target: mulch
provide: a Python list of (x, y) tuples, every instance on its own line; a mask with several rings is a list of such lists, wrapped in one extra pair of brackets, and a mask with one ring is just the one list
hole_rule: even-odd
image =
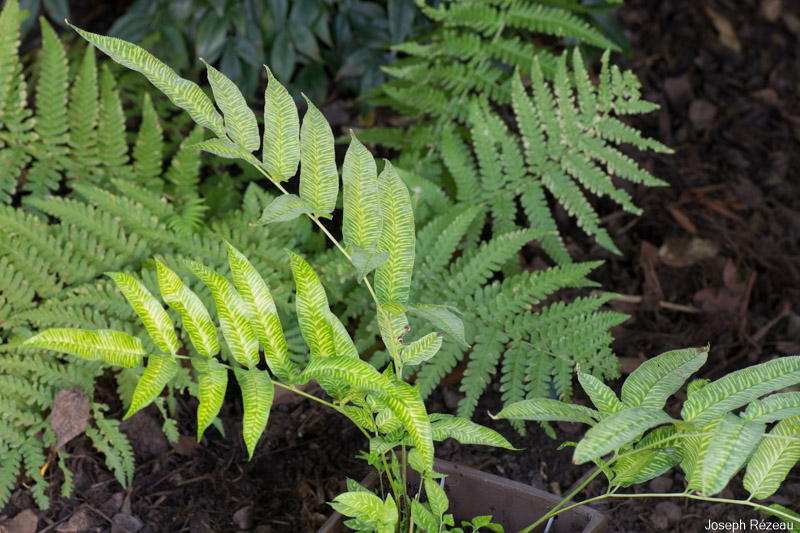
[[(593, 277), (606, 289), (625, 295), (613, 305), (632, 317), (614, 332), (624, 374), (646, 359), (669, 349), (710, 344), (710, 358), (701, 376), (710, 378), (781, 355), (800, 354), (800, 40), (800, 4), (791, 0), (628, 0), (617, 16), (631, 40), (634, 54), (621, 62), (639, 76), (647, 99), (661, 104), (660, 111), (630, 120), (633, 125), (675, 149), (675, 155), (630, 154), (671, 186), (663, 189), (630, 188), (644, 215), (633, 218), (600, 201), (609, 230), (624, 255), (615, 257), (590, 243), (577, 229), (567, 231), (575, 250), (585, 250), (584, 259), (608, 259)], [(193, 440), (195, 406), (190, 398), (181, 400), (181, 441), (171, 446), (160, 433), (157, 410), (149, 408), (125, 423), (138, 457), (134, 485), (126, 492), (115, 482), (86, 438), (76, 438), (67, 446), (77, 488), (71, 498), (58, 498), (58, 474), (53, 474), (53, 502), (49, 511), (37, 511), (24, 485), (17, 489), (1, 517), (16, 517), (4, 525), (10, 533), (106, 531), (299, 533), (316, 531), (330, 511), (326, 503), (344, 489), (344, 477), (361, 478), (366, 474), (365, 463), (354, 458), (367, 442), (344, 421), (305, 399), (276, 406), (252, 461), (248, 461), (240, 435), (241, 403), (231, 394), (222, 414), (227, 438), (210, 429), (200, 445)], [(500, 405), (496, 385), (482, 400), (476, 418), (506, 435), (522, 452), (460, 447), (448, 441), (437, 448), (437, 455), (555, 492), (565, 492), (586, 470), (570, 465), (571, 455), (533, 426), (523, 439), (507, 426), (490, 421), (485, 413)], [(743, 508), (684, 500), (625, 499), (597, 505), (610, 514), (610, 532), (704, 531), (708, 521), (762, 518)], [(678, 469), (634, 491), (679, 491), (686, 485)], [(800, 502), (800, 472), (793, 471), (772, 501), (784, 504)], [(451, 412), (457, 391), (446, 386), (432, 396), (429, 411)], [(559, 441), (577, 439), (576, 427), (558, 425)], [(745, 497), (739, 476), (721, 496)], [(604, 486), (594, 481), (582, 496), (598, 495)]]

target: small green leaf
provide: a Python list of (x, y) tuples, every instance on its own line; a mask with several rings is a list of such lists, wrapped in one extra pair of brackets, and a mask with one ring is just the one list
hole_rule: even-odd
[(170, 380), (176, 375), (178, 368), (178, 363), (176, 358), (171, 355), (165, 355), (153, 354), (148, 357), (147, 365), (144, 372), (135, 389), (129, 410), (124, 417), (125, 420), (144, 407), (148, 405), (159, 395)]
[(684, 420), (696, 425), (703, 425), (720, 417), (725, 413), (742, 406), (764, 395), (800, 382), (800, 356), (788, 356), (733, 372), (711, 383), (689, 396), (682, 408), (681, 415)]
[(358, 282), (361, 282), (365, 276), (383, 264), (391, 255), (387, 252), (378, 252), (375, 250), (368, 251), (351, 244), (352, 250), (350, 255), (350, 259), (357, 272)]
[(434, 479), (425, 479), (424, 484), (426, 493), (431, 510), (435, 517), (438, 517), (437, 522), (441, 522), (443, 516), (447, 511), (449, 507), (449, 500), (443, 488)]
[(293, 194), (286, 194), (277, 197), (265, 208), (261, 217), (255, 224), (262, 225), (278, 222), (282, 222), (294, 220), (303, 214), (313, 214), (314, 210), (309, 206), (299, 197)]
[(258, 341), (249, 320), (244, 301), (229, 281), (214, 270), (194, 261), (183, 260), (187, 266), (210, 290), (214, 298), (223, 334), (234, 359), (242, 365), (253, 369), (258, 365), (259, 357)]
[(756, 499), (764, 499), (774, 494), (778, 490), (788, 474), (800, 458), (800, 415), (782, 420), (774, 426), (767, 436), (763, 438), (748, 462), (745, 476), (743, 481), (745, 489)]
[(605, 418), (589, 429), (584, 437), (576, 446), (573, 458), (574, 464), (581, 464), (603, 456), (629, 443), (645, 431), (658, 425), (673, 422), (672, 418), (660, 410), (638, 407), (621, 410)]
[(82, 30), (68, 23), (75, 30), (85, 39), (90, 42), (117, 62), (130, 69), (144, 74), (153, 85), (160, 90), (177, 106), (187, 111), (196, 123), (213, 131), (219, 137), (225, 137), (223, 120), (208, 97), (203, 92), (198, 85), (177, 75), (172, 69), (143, 49), (131, 43), (116, 38), (104, 36)]
[(193, 144), (187, 147), (208, 152), (223, 158), (232, 159), (241, 159), (247, 161), (255, 167), (262, 167), (261, 163), (250, 153), (246, 150), (224, 138), (216, 138), (207, 140), (199, 143)]
[(248, 450), (249, 458), (252, 459), (255, 447), (267, 424), (274, 395), (274, 386), (267, 372), (256, 369), (247, 369), (235, 368), (234, 373), (241, 388), (244, 409), (243, 420), (243, 436)]
[(260, 146), (260, 137), (255, 115), (248, 106), (244, 97), (234, 83), (211, 65), (202, 61), (206, 64), (208, 78), (217, 104), (223, 112), (225, 129), (229, 137), (235, 144), (249, 152), (257, 150)]
[(335, 160), (333, 135), (330, 126), (320, 111), (306, 98), (308, 109), (304, 117), (300, 134), (301, 171), (300, 178), (300, 197), (316, 212), (326, 214), (331, 213), (335, 207), (338, 194), (339, 179)]
[(578, 379), (582, 387), (598, 410), (605, 415), (612, 414), (622, 409), (623, 405), (617, 397), (613, 390), (591, 374), (578, 372)]
[(265, 66), (268, 76), (268, 86), (265, 93), (264, 116), (264, 147), (262, 160), (266, 167), (276, 172), (284, 179), (289, 179), (295, 175), (300, 158), (299, 121), (297, 110), (293, 99), (286, 89), (275, 78), (269, 68)]
[(334, 381), (346, 383), (360, 393), (366, 394), (370, 393), (382, 397), (393, 394), (393, 388), (391, 382), (368, 363), (357, 358), (342, 356), (328, 356), (330, 357), (312, 355), (308, 364), (298, 379), (298, 384), (303, 384), (312, 379), (329, 379)]
[(713, 433), (702, 467), (702, 493), (708, 496), (712, 496), (723, 490), (731, 479), (742, 467), (759, 442), (765, 429), (765, 424), (746, 421), (731, 413), (725, 413)]
[(691, 349), (676, 350), (662, 354), (643, 363), (627, 378), (622, 388), (622, 402), (627, 406), (636, 407), (638, 406), (655, 409), (663, 408), (668, 397), (678, 390), (690, 376), (705, 363), (708, 353), (708, 348), (689, 348)]
[(442, 305), (424, 304), (415, 306), (407, 306), (406, 310), (411, 314), (418, 316), (427, 320), (435, 327), (443, 332), (457, 342), (464, 348), (470, 348), (466, 340), (463, 321), (459, 318), (460, 313), (454, 306)]
[(381, 233), (382, 223), (381, 207), (378, 200), (378, 185), (376, 165), (372, 154), (358, 140), (351, 132), (351, 142), (345, 157), (342, 176), (343, 180), (343, 239), (345, 244), (368, 251), (376, 250)]
[(181, 315), (182, 324), (195, 348), (201, 355), (208, 356), (214, 355), (219, 351), (219, 347), (216, 329), (207, 310), (195, 293), (188, 288), (173, 271), (157, 260), (156, 262), (160, 292), (164, 301)]
[(229, 257), (229, 263), (234, 282), (244, 302), (248, 318), (257, 338), (264, 349), (265, 359), (271, 371), (281, 380), (291, 381), (300, 371), (289, 357), (283, 332), (274, 301), (265, 281), (246, 257), (229, 243), (225, 241)]
[(224, 400), (225, 394), (227, 389), (228, 375), (227, 369), (214, 358), (194, 357), (191, 362), (197, 373), (199, 404), (197, 411), (198, 426), (197, 431), (197, 443), (201, 440), (204, 432), (212, 423), (217, 416)]
[(108, 329), (94, 330), (89, 330), (65, 328), (53, 328), (42, 332), (24, 342), (24, 346), (46, 349), (70, 354), (91, 361), (97, 361), (101, 360), (114, 365), (126, 367), (134, 367), (139, 365), (142, 358), (146, 353), (143, 348), (141, 340), (126, 333)]
[(325, 291), (316, 274), (308, 263), (301, 257), (286, 249), (290, 257), (293, 275), (297, 289), (296, 304), (298, 319), (303, 337), (310, 348), (312, 356), (333, 356), (336, 352), (332, 328), (328, 318), (329, 306)]
[(553, 421), (576, 422), (594, 425), (600, 416), (598, 412), (592, 409), (582, 406), (544, 398), (534, 398), (513, 403), (507, 406), (492, 418), (499, 419), (541, 421)]
[(400, 355), (402, 364), (410, 366), (418, 365), (434, 357), (441, 347), (442, 341), (442, 335), (437, 332), (433, 332), (408, 345), (402, 351)]
[(121, 273), (106, 273), (115, 283), (128, 300), (142, 321), (149, 335), (158, 348), (167, 353), (175, 354), (179, 347), (178, 340), (171, 320), (162, 306), (143, 284), (129, 275)]
[(409, 192), (390, 162), (386, 161), (385, 167), (378, 179), (379, 199), (383, 221), (377, 251), (391, 253), (390, 257), (376, 269), (375, 280), (375, 290), (380, 304), (396, 301), (407, 305), (415, 254), (415, 225)]
[(402, 421), (423, 461), (424, 469), (423, 477), (429, 477), (433, 471), (434, 451), (431, 424), (422, 399), (418, 391), (405, 382), (395, 382), (393, 392), (381, 399), (396, 417)]
[(478, 445), (482, 445), (513, 450), (517, 450), (501, 435), (493, 430), (470, 421), (466, 419), (446, 414), (434, 413), (428, 416), (432, 424), (432, 432), (434, 441), (442, 441), (448, 438), (452, 438), (462, 444)]
[(748, 405), (746, 411), (739, 416), (746, 420), (764, 423), (769, 423), (795, 416), (800, 415), (800, 392), (789, 392), (771, 395), (759, 400), (754, 400)]
[(422, 531), (431, 532), (437, 532), (439, 529), (437, 521), (433, 514), (419, 502), (415, 500), (412, 500), (411, 505), (412, 517), (415, 523), (420, 527)]

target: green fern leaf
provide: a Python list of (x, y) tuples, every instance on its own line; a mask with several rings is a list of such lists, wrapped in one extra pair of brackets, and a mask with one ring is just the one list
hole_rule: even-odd
[(255, 447), (267, 424), (274, 395), (274, 386), (267, 372), (256, 369), (246, 370), (235, 367), (234, 372), (241, 389), (244, 407), (243, 422), (243, 435), (250, 459), (252, 459)]
[(387, 161), (384, 169), (378, 179), (379, 195), (383, 222), (377, 251), (391, 253), (390, 257), (375, 270), (375, 288), (379, 303), (384, 304), (391, 302), (407, 303), (414, 261), (415, 247), (415, 231), (413, 214), (408, 190), (391, 164)]
[(131, 276), (123, 273), (107, 273), (106, 275), (114, 281), (139, 316), (153, 341), (159, 349), (169, 354), (177, 353), (179, 346), (177, 337), (172, 322), (164, 309), (161, 305), (143, 284)]
[(683, 385), (690, 375), (696, 371), (705, 363), (708, 353), (708, 348), (703, 349), (691, 348), (692, 349), (676, 350), (662, 354), (641, 364), (626, 380), (622, 388), (622, 401), (626, 406), (635, 407), (639, 406), (654, 409), (662, 409), (667, 399)]
[(142, 108), (142, 121), (136, 141), (132, 151), (134, 161), (133, 170), (138, 182), (146, 188), (153, 190), (163, 190), (162, 171), (163, 149), (163, 131), (159, 123), (158, 116), (152, 103), (149, 93), (145, 93)]
[(130, 69), (144, 74), (153, 85), (160, 90), (177, 106), (187, 111), (195, 122), (202, 126), (212, 130), (218, 137), (225, 137), (225, 132), (223, 119), (215, 109), (211, 101), (196, 84), (180, 77), (169, 67), (143, 49), (133, 44), (120, 39), (100, 35), (82, 30), (70, 24), (83, 38), (90, 42), (117, 62)]
[(186, 286), (175, 273), (159, 261), (156, 261), (159, 287), (163, 300), (181, 315), (182, 325), (198, 353), (204, 356), (211, 356), (219, 352), (219, 347), (216, 329), (205, 307), (195, 293)]
[(201, 440), (204, 432), (212, 423), (217, 416), (224, 400), (228, 379), (228, 370), (214, 358), (196, 357), (192, 359), (192, 365), (197, 373), (199, 403), (197, 413), (198, 426), (197, 433), (197, 443)]
[(371, 153), (352, 135), (351, 142), (345, 157), (342, 176), (343, 180), (343, 223), (342, 230), (344, 243), (368, 251), (376, 250), (381, 233), (382, 223), (381, 207), (378, 200), (378, 186), (376, 165)]
[(800, 415), (800, 392), (788, 392), (770, 395), (760, 400), (755, 400), (750, 403), (745, 411), (739, 415), (745, 420), (765, 423), (769, 423)]
[(252, 369), (258, 365), (259, 357), (258, 341), (248, 318), (247, 310), (244, 301), (229, 281), (214, 270), (194, 261), (183, 260), (187, 266), (210, 290), (214, 298), (223, 335), (234, 359), (242, 365)]
[(264, 280), (246, 257), (229, 243), (225, 241), (228, 252), (230, 267), (234, 283), (244, 301), (250, 323), (260, 343), (263, 347), (266, 361), (271, 371), (281, 380), (291, 381), (300, 371), (289, 358), (285, 340), (275, 304), (271, 294)]
[(684, 420), (696, 425), (709, 423), (724, 414), (764, 395), (800, 382), (800, 355), (780, 358), (731, 373), (707, 385), (690, 396), (683, 405), (681, 415)]
[(301, 170), (300, 177), (300, 197), (317, 212), (323, 214), (328, 214), (332, 212), (336, 203), (339, 179), (335, 161), (333, 134), (329, 125), (320, 111), (306, 98), (308, 109), (303, 120), (300, 136)]
[(621, 410), (605, 418), (588, 430), (585, 436), (576, 447), (573, 458), (574, 464), (581, 464), (601, 457), (626, 444), (645, 431), (658, 425), (673, 422), (673, 419), (661, 410), (642, 407), (634, 407)]
[(750, 494), (752, 498), (763, 499), (773, 495), (778, 489), (790, 471), (800, 459), (800, 417), (795, 416), (779, 421), (760, 443), (747, 463), (747, 467), (743, 482), (745, 488)]
[(264, 119), (263, 164), (278, 174), (284, 179), (289, 179), (295, 175), (300, 157), (299, 128), (299, 120), (297, 111), (294, 101), (289, 93), (275, 78), (267, 66), (268, 84), (265, 94)]
[(311, 351), (312, 356), (332, 356), (336, 354), (333, 331), (328, 320), (329, 306), (325, 291), (317, 276), (311, 267), (304, 259), (290, 251), (286, 250), (290, 257), (293, 275), (297, 289), (296, 304), (298, 319), (303, 336)]
[(732, 477), (740, 470), (760, 441), (765, 428), (765, 424), (744, 420), (737, 416), (730, 413), (725, 413), (716, 427), (711, 439), (702, 467), (702, 493), (709, 497), (723, 490), (727, 485)]
[(208, 78), (217, 104), (223, 112), (225, 130), (232, 141), (237, 145), (250, 152), (257, 150), (261, 146), (259, 133), (255, 115), (248, 106), (242, 94), (233, 82), (220, 72), (200, 58), (206, 64)]
[(613, 414), (622, 409), (623, 405), (611, 388), (606, 385), (600, 380), (590, 374), (578, 372), (578, 379), (583, 389), (587, 394), (595, 406), (602, 414), (607, 415)]
[(412, 366), (418, 365), (434, 357), (441, 347), (442, 343), (442, 335), (437, 332), (433, 332), (415, 341), (404, 348), (400, 355), (403, 365)]
[(122, 332), (111, 330), (90, 330), (55, 328), (44, 331), (26, 341), (22, 344), (35, 348), (39, 348), (66, 353), (91, 361), (101, 360), (114, 365), (126, 367), (138, 366), (146, 353), (139, 339)]
[(142, 408), (145, 407), (155, 400), (167, 384), (176, 375), (178, 368), (178, 363), (176, 358), (171, 355), (165, 355), (153, 354), (148, 356), (147, 364), (144, 372), (134, 392), (132, 401), (129, 409), (123, 419), (126, 419), (130, 417)]

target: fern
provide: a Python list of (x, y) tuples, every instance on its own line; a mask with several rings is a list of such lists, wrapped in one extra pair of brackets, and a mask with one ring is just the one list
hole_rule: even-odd
[[(160, 254), (168, 263), (185, 256), (197, 257), (217, 267), (222, 249), (217, 235), (223, 235), (253, 257), (260, 270), (279, 280), (288, 280), (282, 247), (309, 241), (308, 228), (275, 228), (267, 238), (251, 225), (272, 197), (254, 184), (246, 189), (241, 207), (232, 208), (222, 223), (210, 216), (200, 190), (201, 166), (217, 165), (208, 174), (222, 174), (219, 160), (209, 160), (191, 146), (203, 140), (203, 129), (196, 128), (179, 143), (166, 142), (176, 134), (172, 129), (163, 130), (152, 97), (137, 94), (145, 114), (130, 121), (141, 125), (130, 143), (119, 89), (109, 68), (101, 65), (99, 77), (94, 48), (89, 47), (71, 78), (61, 43), (46, 22), (42, 26), (43, 46), (33, 70), (35, 83), (28, 89), (18, 52), (18, 3), (8, 0), (0, 13), (0, 156), (4, 170), (0, 177), (0, 381), (4, 385), (0, 395), (0, 506), (4, 506), (20, 475), (34, 485), (37, 504), (47, 507), (46, 484), (38, 476), (48, 456), (51, 443), (40, 428), (49, 428), (48, 415), (58, 389), (75, 386), (93, 397), (94, 381), (104, 371), (99, 364), (49, 359), (18, 347), (19, 340), (38, 328), (84, 326), (141, 333), (141, 325), (113, 283), (102, 277), (105, 271), (133, 270), (155, 291), (151, 254)], [(133, 469), (129, 446), (113, 421), (93, 401), (92, 426), (87, 432), (119, 480), (129, 479)], [(130, 404), (133, 392), (127, 372), (120, 372), (118, 388), (125, 406)], [(288, 343), (291, 356), (302, 359), (304, 350), (296, 341)], [(172, 385), (180, 391), (186, 388), (188, 376), (180, 372)], [(289, 290), (275, 293), (282, 309), (288, 306)], [(286, 334), (290, 340), (300, 336), (296, 324), (287, 325)], [(61, 451), (56, 465), (70, 465), (70, 459)]]
[[(401, 134), (377, 130), (361, 136), (402, 151), (397, 165), (442, 187), (450, 188), (453, 199), (471, 204), (489, 203), (493, 228), (500, 232), (514, 229), (518, 199), (532, 227), (552, 232), (539, 239), (544, 250), (559, 264), (571, 260), (549, 208), (549, 196), (564, 207), (582, 229), (609, 250), (619, 253), (586, 194), (609, 197), (631, 213), (638, 212), (627, 193), (612, 183), (611, 176), (650, 186), (664, 185), (612, 146), (623, 143), (664, 153), (670, 150), (619, 121), (618, 115), (649, 112), (656, 106), (640, 99), (639, 85), (633, 74), (608, 67), (608, 51), (603, 58), (599, 86), (592, 86), (578, 48), (557, 56), (554, 49), (531, 44), (530, 34), (543, 34), (557, 39), (584, 43), (584, 49), (619, 50), (591, 21), (584, 6), (571, 2), (550, 3), (535, 0), (478, 2), (470, 0), (447, 0), (432, 7), (422, 3), (422, 12), (435, 23), (430, 34), (394, 48), (408, 56), (383, 69), (395, 78), (367, 95), (374, 104), (387, 105), (418, 120)], [(533, 99), (526, 96), (521, 79), (531, 80)], [(513, 105), (516, 124), (506, 123), (507, 108)], [(572, 57), (573, 73), (566, 68), (566, 57)], [(473, 152), (478, 164), (470, 161)], [(544, 78), (553, 79), (552, 87)]]

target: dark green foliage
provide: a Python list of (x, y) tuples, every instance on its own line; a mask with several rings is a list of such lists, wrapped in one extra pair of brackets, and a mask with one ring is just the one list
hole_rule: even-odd
[(306, 0), (288, 1), (244, 0), (206, 0), (191, 2), (177, 2), (166, 0), (139, 0), (109, 28), (108, 35), (139, 43), (181, 74), (194, 79), (201, 71), (196, 57), (202, 57), (236, 82), (246, 96), (253, 95), (257, 87), (267, 80), (263, 65), (268, 64), (275, 75), (291, 88), (297, 98), (301, 90), (315, 101), (323, 101), (327, 95), (327, 87), (332, 79), (342, 80), (359, 93), (376, 86), (386, 79), (380, 68), (390, 63), (394, 55), (386, 48), (406, 39), (412, 33), (412, 22), (419, 13), (412, 0), (385, 0), (378, 2), (359, 0)]

